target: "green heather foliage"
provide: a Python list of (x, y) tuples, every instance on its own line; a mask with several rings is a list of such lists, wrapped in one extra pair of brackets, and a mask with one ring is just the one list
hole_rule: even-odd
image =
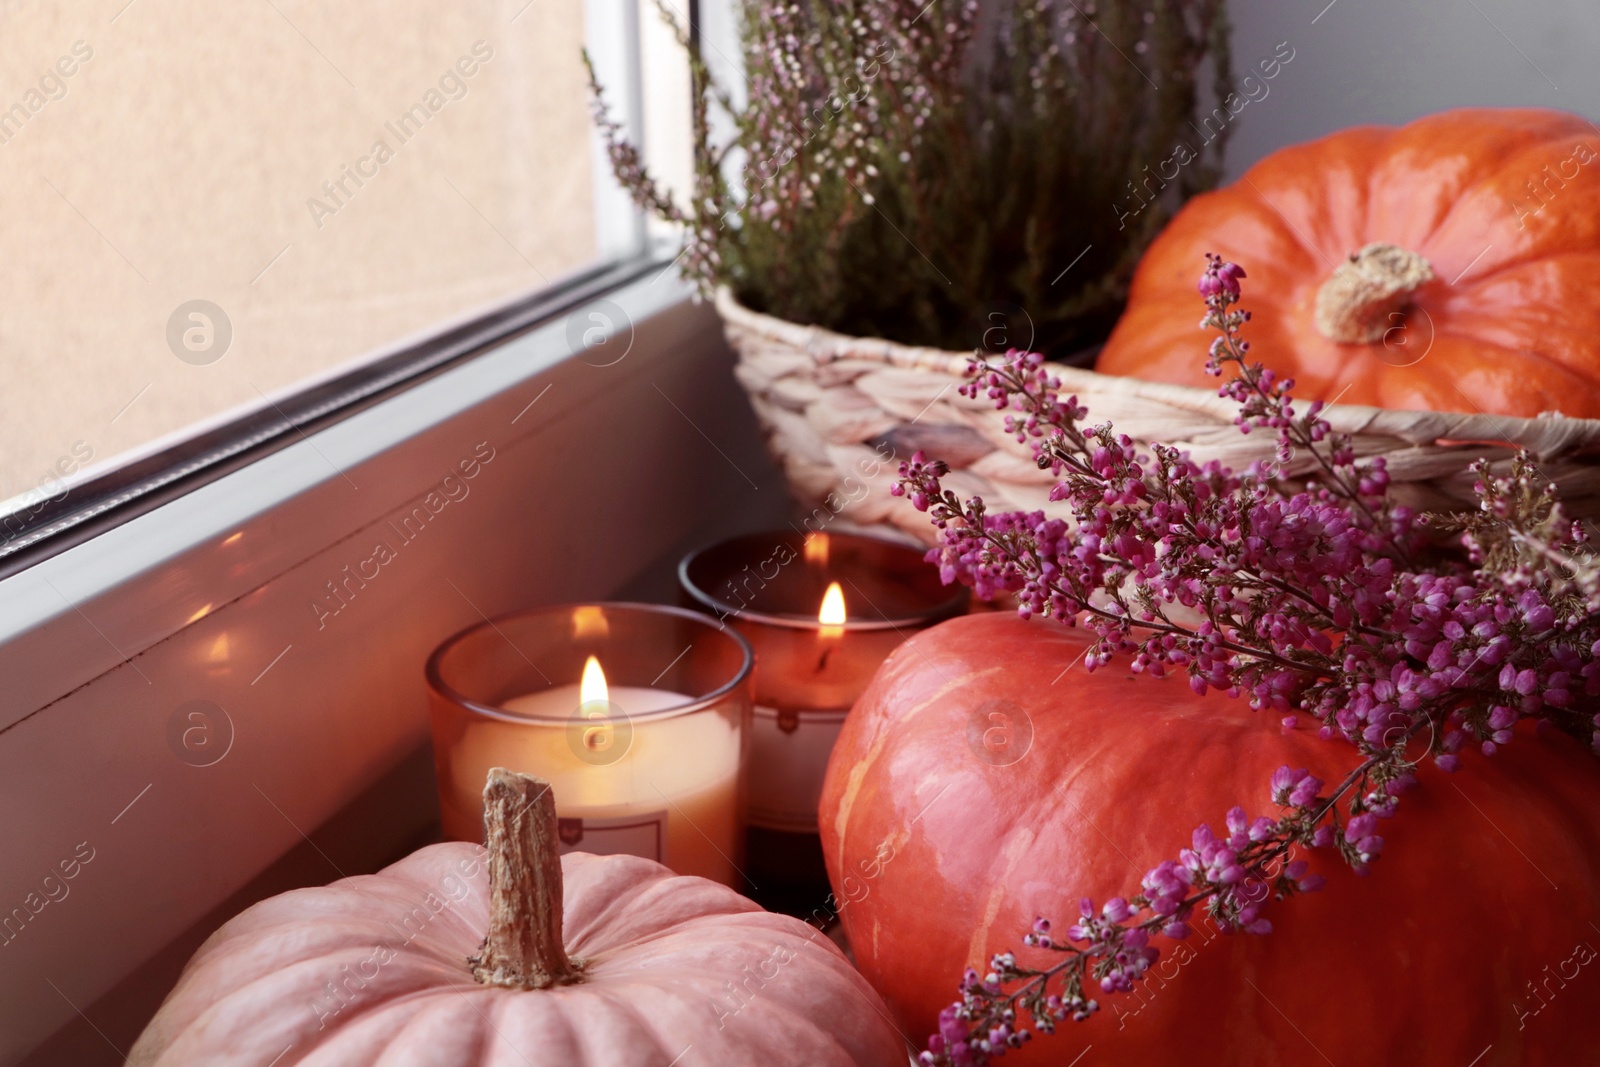
[(1185, 199), (1216, 184), (1227, 130), (1200, 125), (1201, 99), (1223, 100), (1232, 89), (1223, 0), (800, 0), (744, 3), (741, 32), (747, 87), (739, 102), (712, 80), (695, 43), (663, 9), (690, 55), (694, 91), (695, 188), (676, 202), (653, 178), (606, 109), (591, 67), (594, 111), (619, 179), (645, 209), (684, 226), (683, 269), (705, 292), (726, 284), (746, 306), (846, 333), (960, 350), (1015, 345), (1063, 357), (1102, 338), (1119, 313), (1134, 266), (1149, 241)]

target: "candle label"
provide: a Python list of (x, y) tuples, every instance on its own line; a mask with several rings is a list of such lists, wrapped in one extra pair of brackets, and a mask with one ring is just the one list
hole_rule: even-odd
[(599, 855), (635, 855), (666, 864), (666, 810), (609, 818), (558, 818), (558, 831), (562, 854), (578, 851)]
[(817, 833), (817, 813), (827, 762), (849, 709), (811, 710), (780, 709), (757, 704), (754, 709), (747, 783), (749, 824), (767, 829), (800, 833)]

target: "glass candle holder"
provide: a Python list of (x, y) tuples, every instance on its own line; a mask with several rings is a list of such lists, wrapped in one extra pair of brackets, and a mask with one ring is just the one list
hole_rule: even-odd
[(846, 714), (888, 654), (914, 633), (966, 610), (968, 590), (944, 585), (919, 548), (858, 534), (781, 531), (741, 536), (698, 550), (680, 562), (679, 577), (685, 601), (745, 636), (755, 650), (756, 661), (747, 800), (751, 878), (757, 882), (825, 883), (817, 838), (817, 812), (826, 765)]
[(447, 640), (431, 655), (426, 668), (443, 829), (453, 839), (483, 841), (482, 791), (490, 768), (501, 766), (547, 779), (554, 793), (563, 851), (636, 854), (664, 863), (680, 874), (699, 875), (739, 889), (743, 835), (743, 775), (752, 709), (752, 650), (743, 637), (694, 612), (667, 606), (615, 603), (555, 606), (535, 609), (474, 625)]

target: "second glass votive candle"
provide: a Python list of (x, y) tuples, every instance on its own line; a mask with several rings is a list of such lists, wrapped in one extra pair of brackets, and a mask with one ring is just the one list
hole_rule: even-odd
[(686, 601), (748, 638), (756, 654), (748, 800), (750, 877), (764, 889), (758, 899), (781, 908), (787, 901), (764, 888), (775, 882), (805, 894), (826, 885), (817, 835), (817, 809), (826, 765), (845, 716), (886, 657), (916, 632), (966, 610), (968, 590), (944, 586), (919, 547), (852, 533), (776, 531), (733, 538), (692, 553), (681, 562), (678, 577)]
[(660, 861), (679, 873), (700, 875), (739, 889), (743, 840), (744, 762), (752, 704), (750, 647), (742, 637), (693, 612), (666, 606), (612, 603), (543, 607), (481, 623), (451, 637), (429, 659), (426, 670), (444, 832), (454, 840), (483, 840), (481, 792), (489, 770), (497, 765), (547, 779), (555, 796), (563, 851), (636, 854)]

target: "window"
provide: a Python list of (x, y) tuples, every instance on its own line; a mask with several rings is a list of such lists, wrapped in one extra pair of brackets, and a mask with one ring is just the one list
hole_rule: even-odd
[[(7, 8), (0, 25), (0, 180), (7, 190), (7, 223), (0, 231), (0, 287), (8, 305), (0, 335), (0, 558), (81, 517), (278, 435), (405, 374), (416, 340), (536, 293), (559, 292), (606, 262), (642, 252), (643, 227), (593, 149), (581, 49), (587, 36), (615, 107), (639, 117), (639, 11), (620, 0), (407, 0), (375, 6), (312, 0), (255, 0), (222, 8), (192, 0), (121, 0), (111, 5), (78, 2)], [(669, 119), (675, 106), (671, 61), (651, 62), (650, 119)]]
[[(0, 188), (7, 192), (0, 346), (0, 692), (0, 841), (8, 915), (64, 839), (96, 848), (97, 882), (75, 881), (71, 906), (6, 943), (0, 988), (0, 1064), (118, 1064), (198, 938), (257, 895), (383, 865), (425, 838), (437, 817), (418, 663), (448, 632), (530, 601), (613, 595), (677, 556), (712, 516), (747, 515), (753, 474), (778, 508), (784, 499), (709, 307), (694, 306), (597, 157), (578, 49), (588, 40), (611, 102), (686, 174), (686, 74), (665, 33), (637, 0), (511, 0), (363, 5), (246, 0), (220, 10), (188, 0), (115, 0), (105, 6), (0, 12)], [(452, 500), (358, 598), (331, 614), (322, 597), (448, 479)], [(596, 300), (606, 300), (629, 328), (625, 359), (572, 358)], [(222, 759), (195, 760), (179, 742), (197, 700), (215, 708)], [(706, 466), (692, 491), (636, 477), (640, 454), (672, 471)], [(351, 806), (365, 812), (338, 843), (326, 828)], [(593, 427), (626, 427), (626, 441), (596, 440)], [(41, 782), (71, 783), (66, 807)], [(467, 458), (481, 475), (456, 485)]]

